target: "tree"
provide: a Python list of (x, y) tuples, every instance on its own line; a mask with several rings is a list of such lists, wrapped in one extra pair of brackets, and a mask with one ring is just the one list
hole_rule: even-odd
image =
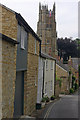
[(77, 42), (75, 39), (74, 41), (68, 38), (62, 39), (64, 38), (58, 38), (57, 41), (58, 50), (58, 54), (60, 57), (64, 57), (62, 58), (67, 60), (67, 57), (69, 60), (69, 56), (74, 57), (78, 57), (78, 51), (77, 46)]

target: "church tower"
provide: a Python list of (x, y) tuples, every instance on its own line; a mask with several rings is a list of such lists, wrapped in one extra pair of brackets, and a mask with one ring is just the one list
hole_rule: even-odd
[(48, 54), (54, 57), (56, 54), (57, 56), (57, 50), (56, 39), (57, 35), (56, 32), (56, 28), (55, 13), (55, 4), (54, 2), (53, 9), (54, 10), (48, 10), (48, 5), (41, 5), (41, 3), (39, 3), (39, 20), (37, 26), (37, 33), (41, 39), (42, 41), (41, 47), (42, 51), (43, 52)]

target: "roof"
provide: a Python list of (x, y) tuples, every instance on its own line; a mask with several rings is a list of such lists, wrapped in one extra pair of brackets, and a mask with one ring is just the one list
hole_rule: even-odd
[(10, 11), (14, 13), (16, 12), (11, 9), (0, 3), (0, 7), (1, 6)]
[(18, 23), (24, 27), (26, 31), (32, 33), (33, 36), (40, 42), (41, 42), (40, 38), (38, 36), (28, 24), (20, 14), (15, 12), (17, 20), (18, 20)]
[(60, 61), (56, 60), (56, 62), (57, 64), (68, 72), (69, 72), (69, 68), (68, 65), (64, 64)]
[(15, 40), (7, 36), (0, 33), (0, 37), (1, 39), (9, 42), (14, 44), (18, 44), (20, 43)]
[(80, 58), (71, 58), (72, 62), (72, 67), (76, 69), (77, 71), (78, 69), (79, 64), (80, 66)]
[(56, 61), (56, 59), (51, 56), (47, 55), (49, 54), (43, 53), (41, 51), (41, 57), (54, 60)]
[(16, 20), (17, 18), (18, 23), (24, 27), (26, 31), (32, 33), (33, 36), (40, 42), (41, 42), (41, 40), (38, 36), (28, 24), (21, 15), (21, 14), (16, 12), (2, 4), (0, 4), (0, 6), (4, 7), (6, 9), (12, 12), (16, 15)]

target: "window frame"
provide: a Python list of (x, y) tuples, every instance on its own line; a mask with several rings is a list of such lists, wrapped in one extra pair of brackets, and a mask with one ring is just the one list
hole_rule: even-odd
[(25, 47), (25, 31), (24, 27), (21, 26), (21, 49), (23, 49), (24, 51)]
[(51, 61), (51, 70), (53, 70), (53, 61)]

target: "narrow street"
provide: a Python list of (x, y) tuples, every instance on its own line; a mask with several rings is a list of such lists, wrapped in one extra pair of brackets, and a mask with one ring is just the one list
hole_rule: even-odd
[[(49, 108), (45, 108), (45, 109), (40, 117), (41, 118), (47, 119), (48, 118), (78, 118), (79, 104), (78, 105), (79, 101), (78, 92), (77, 92), (73, 95), (65, 95), (60, 98), (61, 99), (55, 102), (56, 103), (52, 103), (47, 107)], [(80, 90), (79, 91), (80, 93)]]

